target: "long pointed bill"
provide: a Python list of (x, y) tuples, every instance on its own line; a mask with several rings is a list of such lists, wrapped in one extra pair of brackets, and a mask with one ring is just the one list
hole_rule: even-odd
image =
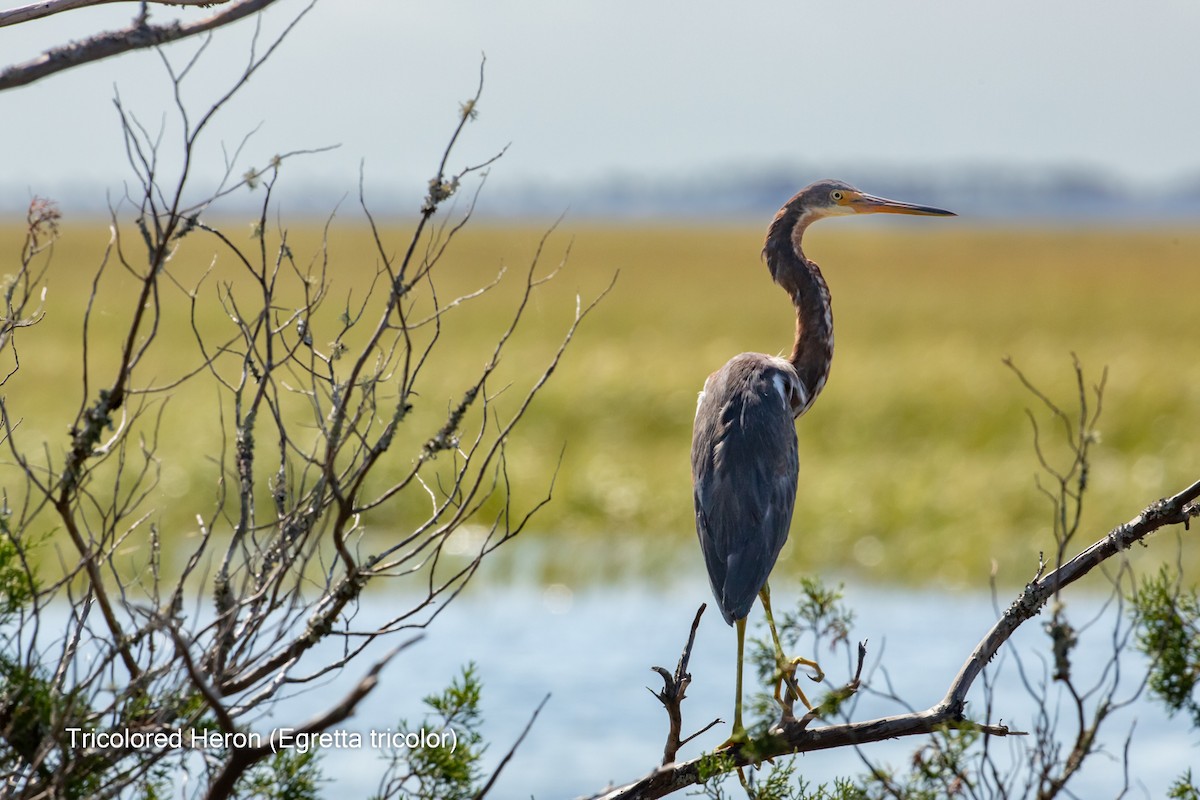
[(884, 213), (918, 215), (947, 216), (957, 216), (954, 212), (932, 207), (901, 202), (866, 194), (862, 194), (852, 198), (848, 204), (856, 213)]

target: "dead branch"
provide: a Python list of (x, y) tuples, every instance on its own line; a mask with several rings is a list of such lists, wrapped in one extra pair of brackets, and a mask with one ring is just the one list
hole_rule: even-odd
[[(128, 27), (95, 35), (84, 40), (49, 49), (41, 55), (24, 63), (12, 65), (0, 72), (0, 91), (26, 85), (65, 70), (127, 52), (159, 46), (220, 28), (256, 13), (274, 4), (278, 0), (216, 0), (207, 3), (200, 0), (153, 0), (162, 5), (205, 5), (228, 4), (227, 8), (195, 22), (183, 23), (177, 20), (158, 25), (150, 24), (147, 15), (139, 14)], [(118, 0), (48, 0), (0, 13), (0, 27), (23, 23), (56, 13)]]
[[(41, 0), (43, 1), (0, 12), (0, 27), (18, 24), (48, 17), (63, 12), (119, 2), (130, 2), (134, 0)], [(145, 0), (153, 4), (183, 7), (188, 6), (213, 6), (227, 4), (232, 0)]]
[(700, 620), (706, 608), (706, 604), (702, 603), (695, 615), (686, 644), (673, 675), (664, 668), (657, 666), (651, 668), (663, 678), (664, 688), (658, 693), (651, 692), (663, 705), (667, 712), (669, 720), (669, 729), (662, 764), (668, 765), (674, 762), (679, 749), (688, 742), (721, 722), (718, 718), (686, 738), (681, 738), (682, 726), (682, 714), (681, 705), (691, 681), (691, 674), (687, 671), (696, 634)]
[(1127, 523), (1116, 528), (1058, 569), (1030, 583), (977, 646), (952, 683), (942, 702), (943, 706), (961, 713), (967, 692), (978, 674), (1020, 625), (1040, 612), (1045, 603), (1059, 590), (1078, 580), (1105, 561), (1163, 527), (1178, 524), (1188, 527), (1190, 519), (1200, 514), (1200, 509), (1195, 502), (1200, 495), (1200, 480), (1172, 497), (1157, 501)]

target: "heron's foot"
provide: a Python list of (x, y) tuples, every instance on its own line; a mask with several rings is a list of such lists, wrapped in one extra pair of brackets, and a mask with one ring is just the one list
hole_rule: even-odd
[(744, 745), (749, 741), (749, 737), (745, 728), (740, 726), (736, 726), (729, 738), (714, 749), (715, 752), (732, 749)]
[(819, 683), (823, 681), (825, 677), (825, 673), (817, 662), (803, 658), (797, 657), (792, 659), (787, 663), (786, 667), (789, 672), (794, 674), (799, 667), (805, 667), (810, 669), (815, 673), (807, 676), (811, 681)]
[[(795, 675), (799, 667), (806, 667), (812, 669), (816, 674), (807, 676), (811, 681), (818, 682), (824, 680), (824, 673), (817, 662), (807, 659), (797, 657), (790, 660), (781, 660), (777, 668), (777, 679), (774, 694), (775, 699), (783, 711), (783, 721), (789, 721), (794, 718), (794, 703), (797, 699), (810, 711), (813, 707), (795, 680)], [(783, 686), (786, 682), (788, 690), (784, 697)]]

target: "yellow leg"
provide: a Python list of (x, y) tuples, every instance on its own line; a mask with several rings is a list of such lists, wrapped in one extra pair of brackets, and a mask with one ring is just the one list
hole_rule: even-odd
[(737, 636), (737, 659), (735, 709), (731, 735), (725, 742), (718, 746), (717, 750), (726, 749), (746, 741), (746, 734), (742, 717), (743, 659), (746, 619), (742, 618), (735, 621)]
[[(797, 666), (805, 666), (815, 670), (816, 675), (811, 678), (816, 682), (823, 679), (824, 673), (815, 661), (798, 657), (789, 659), (784, 654), (773, 618), (770, 601), (769, 584), (764, 584), (760, 597), (773, 641), (780, 677), (776, 684), (775, 697), (782, 707), (787, 717), (792, 715), (792, 699), (798, 699), (810, 710), (812, 705), (796, 683), (794, 676)], [(786, 683), (792, 697), (785, 701), (781, 696), (782, 683)]]
[(744, 737), (745, 733), (742, 714), (743, 706), (743, 662), (746, 619), (742, 618), (736, 621), (737, 641), (737, 658), (735, 711), (731, 738)]

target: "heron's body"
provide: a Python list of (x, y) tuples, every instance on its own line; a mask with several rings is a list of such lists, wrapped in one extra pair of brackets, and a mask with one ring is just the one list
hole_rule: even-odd
[(698, 401), (692, 452), (696, 524), (714, 596), (727, 624), (746, 617), (768, 577), (786, 539), (793, 514), (798, 468), (798, 453), (794, 419), (807, 406), (807, 394), (793, 366), (785, 359), (748, 352), (736, 357), (708, 378)]
[[(734, 736), (741, 734), (741, 654), (746, 619), (756, 597), (761, 597), (785, 677), (787, 668), (770, 613), (767, 581), (789, 532), (796, 497), (799, 463), (794, 420), (810, 408), (828, 380), (833, 351), (833, 320), (829, 289), (818, 266), (804, 256), (800, 241), (809, 224), (827, 216), (869, 213), (952, 215), (946, 211), (868, 196), (842, 182), (826, 180), (805, 187), (779, 210), (768, 231), (762, 254), (775, 282), (789, 294), (796, 313), (796, 331), (790, 358), (743, 352), (707, 378), (697, 404), (691, 455), (697, 531), (714, 595), (726, 622), (738, 628), (738, 681)], [(792, 695), (808, 703), (789, 678)], [(790, 701), (784, 704), (785, 715), (790, 714)]]

